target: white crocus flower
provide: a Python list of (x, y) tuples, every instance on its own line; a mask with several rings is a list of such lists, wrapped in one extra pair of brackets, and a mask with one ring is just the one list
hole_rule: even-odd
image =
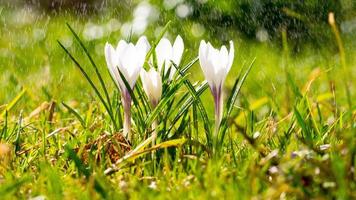
[(175, 65), (179, 66), (182, 56), (184, 49), (184, 44), (183, 40), (180, 35), (178, 35), (175, 40), (173, 47), (170, 41), (166, 38), (162, 38), (158, 44), (157, 45), (155, 49), (157, 61), (159, 71), (161, 72), (163, 67), (165, 68), (164, 74), (166, 74), (170, 68), (169, 80), (172, 80), (174, 75), (176, 71), (176, 67), (172, 66), (172, 61)]
[(155, 70), (156, 69), (151, 68), (148, 72), (146, 70), (142, 69), (141, 74), (140, 74), (143, 86), (143, 88), (148, 97), (151, 102), (152, 106), (155, 107), (158, 103), (161, 97), (162, 91), (162, 82), (160, 73)]
[(232, 41), (230, 41), (230, 51), (228, 52), (227, 48), (223, 45), (220, 50), (213, 47), (209, 42), (207, 44), (203, 39), (200, 44), (199, 51), (199, 60), (202, 70), (207, 81), (210, 87), (211, 92), (214, 97), (215, 109), (215, 136), (217, 136), (221, 120), (223, 107), (223, 97), (222, 90), (223, 84), (228, 73), (231, 68), (233, 62), (234, 56), (234, 46)]
[[(148, 72), (143, 69), (142, 70), (141, 74), (140, 74), (143, 87), (143, 88), (149, 99), (150, 100), (153, 107), (154, 108), (156, 107), (161, 97), (162, 93), (162, 81), (160, 73), (158, 72), (153, 68), (151, 68)], [(157, 135), (157, 120), (155, 120), (152, 125), (152, 131), (153, 129), (152, 136), (152, 146), (154, 146)]]
[(106, 42), (105, 49), (105, 56), (108, 68), (111, 75), (117, 86), (121, 92), (123, 106), (124, 108), (124, 116), (125, 118), (123, 134), (128, 140), (131, 140), (130, 127), (131, 129), (131, 97), (129, 91), (126, 87), (125, 83), (121, 78), (119, 70), (125, 78), (129, 85), (131, 89), (133, 89), (137, 80), (144, 63), (146, 55), (150, 48), (149, 42), (148, 42), (146, 37), (142, 35), (139, 39), (136, 44), (128, 43), (124, 40), (120, 40), (116, 48), (116, 49), (110, 44)]

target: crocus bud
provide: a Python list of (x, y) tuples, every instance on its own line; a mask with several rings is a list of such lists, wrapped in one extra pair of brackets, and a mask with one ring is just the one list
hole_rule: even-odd
[(162, 91), (162, 82), (161, 78), (160, 73), (155, 70), (152, 67), (148, 72), (143, 69), (142, 68), (141, 74), (140, 74), (143, 86), (143, 88), (148, 97), (151, 102), (152, 106), (155, 107), (158, 103), (161, 97)]

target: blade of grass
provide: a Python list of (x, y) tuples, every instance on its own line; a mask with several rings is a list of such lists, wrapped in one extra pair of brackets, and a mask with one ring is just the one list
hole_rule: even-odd
[(168, 21), (164, 28), (162, 30), (157, 38), (154, 43), (150, 50), (148, 52), (146, 56), (145, 63), (147, 63), (150, 58), (151, 55), (155, 49), (161, 39), (167, 31), (171, 23), (171, 21)]
[(3, 112), (1, 113), (0, 118), (0, 119), (3, 118), (6, 113), (7, 112), (13, 108), (19, 100), (23, 97), (26, 92), (26, 89), (23, 89), (8, 105), (7, 104)]
[(296, 97), (297, 100), (303, 98), (303, 96), (300, 90), (294, 81), (294, 80), (289, 72), (285, 72), (287, 73), (287, 79), (289, 84), (292, 88), (293, 92)]
[[(194, 99), (195, 102), (200, 113), (202, 118), (205, 131), (207, 139), (208, 145), (209, 147), (211, 144), (212, 140), (211, 136), (211, 132), (210, 128), (209, 121), (206, 111), (199, 96), (196, 91), (194, 87), (188, 79), (186, 79), (183, 81), (185, 85)], [(185, 75), (178, 67), (175, 63), (172, 62), (172, 64), (177, 70), (182, 77)]]
[(86, 124), (84, 120), (77, 111), (76, 111), (68, 105), (63, 102), (62, 101), (62, 105), (71, 113), (78, 119), (84, 129), (86, 129)]
[(5, 139), (5, 138), (7, 134), (6, 134), (8, 130), (8, 113), (9, 112), (5, 111), (5, 116), (3, 128), (2, 128), (0, 136), (0, 141), (4, 139)]
[(311, 142), (312, 139), (311, 134), (307, 126), (307, 125), (302, 116), (296, 107), (294, 107), (294, 115), (296, 118), (296, 119), (302, 130), (302, 134), (307, 141), (307, 142)]
[(220, 136), (218, 145), (219, 143), (220, 147), (223, 142), (227, 128), (228, 128), (228, 119), (230, 116), (237, 98), (242, 86), (246, 79), (248, 75), (251, 70), (256, 58), (254, 58), (247, 69), (245, 73), (242, 75), (241, 80), (239, 75), (238, 78), (237, 78), (233, 87), (232, 92), (230, 96), (227, 101), (225, 113), (222, 120), (220, 127), (220, 132), (221, 138)]
[(19, 189), (22, 185), (31, 180), (33, 180), (29, 177), (22, 177), (24, 178), (20, 178), (13, 181), (15, 182), (9, 183), (7, 183), (1, 186), (0, 189), (0, 196), (2, 197), (6, 197), (7, 194), (11, 192), (16, 190), (19, 191)]
[(107, 100), (109, 107), (112, 113), (112, 111), (111, 100), (110, 100), (108, 92), (102, 77), (97, 66), (94, 61), (88, 50), (83, 43), (79, 37), (73, 29), (67, 22), (66, 24), (67, 26), (84, 51), (90, 61), (90, 62), (93, 67), (98, 78), (102, 88), (104, 91), (105, 96)]
[(130, 153), (118, 161), (116, 164), (119, 164), (125, 161), (131, 162), (141, 156), (150, 152), (154, 151), (158, 149), (171, 147), (176, 146), (180, 146), (184, 144), (187, 140), (185, 138), (175, 139), (167, 141), (157, 144), (151, 148), (145, 149), (150, 143), (151, 139), (152, 141), (152, 136), (142, 143), (143, 144), (141, 147), (141, 145)]
[(77, 68), (78, 68), (85, 78), (89, 83), (92, 88), (93, 88), (96, 94), (104, 106), (108, 113), (111, 119), (116, 130), (118, 130), (117, 123), (116, 125), (115, 119), (111, 110), (105, 101), (98, 89), (95, 85), (94, 83), (88, 75), (83, 68), (79, 63), (60, 41), (57, 40), (57, 41), (60, 46), (71, 59), (75, 64)]
[[(194, 98), (191, 96), (189, 96), (189, 97), (185, 102), (180, 108), (180, 109), (176, 115), (176, 116), (171, 123), (171, 125), (168, 131), (169, 133), (173, 127), (174, 127), (176, 122), (183, 116), (187, 109), (191, 108), (190, 107), (194, 102)], [(201, 84), (196, 90), (197, 95), (199, 96), (208, 88), (208, 84), (209, 83), (205, 82)], [(186, 95), (182, 97), (180, 101), (184, 100), (185, 98), (185, 96), (187, 97), (188, 95), (190, 93), (186, 93), (188, 94)], [(178, 103), (179, 106), (182, 103)], [(207, 135), (206, 137), (208, 137)]]
[[(69, 158), (74, 161), (76, 167), (77, 167), (79, 174), (83, 174), (88, 181), (92, 174), (92, 173), (87, 166), (83, 163), (74, 150), (67, 145), (65, 145), (65, 150)], [(104, 199), (107, 197), (107, 193), (102, 185), (94, 178), (94, 188)]]
[(183, 74), (186, 74), (186, 72), (200, 59), (197, 57), (195, 58), (185, 66), (184, 67), (183, 66), (181, 70)]

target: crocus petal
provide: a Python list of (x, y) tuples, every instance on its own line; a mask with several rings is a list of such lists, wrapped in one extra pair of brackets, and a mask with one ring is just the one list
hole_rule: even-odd
[(207, 57), (208, 62), (209, 62), (213, 69), (214, 76), (218, 73), (220, 69), (220, 65), (221, 61), (219, 55), (219, 51), (213, 47), (209, 42), (207, 45), (208, 46)]
[(220, 62), (221, 66), (219, 67), (224, 68), (225, 68), (229, 62), (229, 57), (227, 48), (223, 45), (220, 50), (219, 55), (221, 63)]
[[(120, 61), (119, 68), (121, 72), (129, 84), (131, 88), (131, 90), (134, 86), (138, 77), (139, 72), (142, 67), (138, 65), (138, 62), (136, 57), (137, 53), (135, 46), (131, 43), (130, 42), (120, 57)], [(125, 85), (121, 85), (125, 88), (126, 88)]]
[(150, 78), (151, 76), (152, 84), (152, 93), (155, 101), (157, 101), (161, 98), (162, 90), (162, 82), (160, 74), (152, 68), (151, 68), (149, 72)]
[(140, 74), (140, 72), (142, 69), (142, 67), (137, 67), (133, 73), (130, 78), (131, 78), (132, 82), (131, 84), (130, 82), (130, 86), (132, 90)]
[[(182, 56), (184, 49), (184, 45), (183, 40), (180, 35), (178, 35), (173, 45), (172, 53), (172, 57), (170, 62), (173, 61), (173, 62), (176, 66), (180, 66), (179, 65), (181, 61)], [(176, 71), (176, 68), (173, 66), (171, 66), (170, 72), (169, 79), (172, 80), (174, 75)]]
[[(146, 37), (142, 36), (138, 41), (136, 45), (136, 46), (131, 43), (127, 44), (123, 39), (119, 43), (116, 51), (119, 58), (119, 64), (118, 66), (121, 72), (129, 84), (132, 90), (135, 84), (141, 69), (145, 60), (145, 57), (150, 47)], [(124, 83), (121, 79), (121, 77), (120, 76), (118, 81), (122, 88), (126, 88)]]
[(144, 66), (143, 65), (147, 54), (150, 49), (150, 45), (146, 37), (147, 36), (141, 36), (137, 42), (135, 48), (136, 46), (137, 57), (138, 65)]
[(176, 38), (176, 39), (173, 45), (173, 50), (172, 61), (177, 65), (179, 65), (181, 60), (184, 49), (184, 44), (183, 40), (179, 34)]
[(117, 70), (118, 62), (118, 58), (115, 49), (108, 43), (106, 43), (105, 48), (105, 56), (107, 64), (110, 74), (118, 87), (119, 87), (119, 83), (118, 80), (119, 78), (119, 74)]
[(220, 85), (224, 81), (227, 75), (227, 69), (226, 69), (229, 62), (229, 57), (227, 49), (225, 46), (222, 46), (220, 52), (219, 51), (220, 64), (219, 69), (220, 69), (218, 73), (219, 73), (218, 77), (220, 78)]
[(145, 50), (143, 51), (147, 54), (150, 49), (150, 45), (148, 41), (146, 36), (141, 36), (137, 42), (136, 44), (136, 48), (139, 50), (142, 50), (140, 49)]
[(208, 53), (209, 53), (209, 49), (207, 43), (206, 44), (204, 40), (202, 40), (199, 47), (199, 59), (200, 65), (202, 69), (204, 75), (206, 79), (211, 87), (213, 86), (213, 80), (214, 74), (213, 67), (209, 61), (207, 57)]
[(229, 62), (226, 68), (226, 74), (230, 71), (234, 58), (234, 46), (233, 41), (230, 41), (230, 45), (229, 58)]
[(198, 55), (199, 59), (199, 62), (203, 72), (206, 77), (207, 75), (205, 69), (207, 67), (206, 58), (206, 44), (204, 40), (203, 40), (200, 42)]
[(150, 90), (151, 89), (149, 83), (149, 78), (146, 71), (143, 69), (142, 68), (140, 75), (140, 79), (141, 77), (142, 84), (144, 91), (147, 95), (148, 97), (148, 93)]
[(120, 56), (121, 66), (119, 66), (122, 73), (126, 72), (128, 74), (124, 74), (125, 76), (129, 76), (134, 73), (133, 72), (135, 69), (137, 64), (136, 55), (136, 49), (135, 47), (131, 42)]
[(171, 64), (170, 61), (172, 57), (172, 46), (169, 40), (163, 37), (157, 45), (155, 50), (156, 52), (157, 62), (159, 71), (161, 71), (163, 67), (164, 62), (165, 64), (165, 73), (167, 72), (168, 68), (169, 65)]
[(128, 44), (125, 40), (120, 40), (117, 46), (116, 51), (118, 55), (121, 55), (123, 51), (127, 48)]

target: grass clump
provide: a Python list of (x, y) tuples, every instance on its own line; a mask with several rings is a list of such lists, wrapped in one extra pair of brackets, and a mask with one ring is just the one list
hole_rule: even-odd
[[(258, 198), (304, 199), (308, 198), (343, 199), (352, 199), (356, 197), (355, 190), (355, 110), (352, 100), (355, 96), (353, 84), (344, 84), (344, 68), (353, 72), (354, 61), (350, 59), (354, 54), (354, 47), (346, 47), (341, 68), (337, 58), (338, 54), (321, 50), (317, 53), (311, 51), (292, 57), (288, 51), (288, 42), (285, 37), (283, 55), (271, 45), (236, 40), (236, 53), (231, 73), (223, 89), (226, 95), (224, 111), (218, 134), (214, 139), (213, 100), (208, 91), (209, 86), (199, 71), (195, 40), (187, 39), (185, 52), (181, 64), (170, 66), (177, 70), (173, 81), (169, 81), (168, 74), (162, 73), (162, 96), (156, 106), (151, 105), (140, 80), (130, 92), (132, 99), (132, 138), (129, 142), (122, 134), (124, 112), (119, 91), (109, 74), (105, 65), (104, 56), (96, 51), (96, 45), (103, 46), (107, 38), (91, 42), (81, 40), (80, 22), (74, 23), (76, 28), (66, 27), (63, 16), (49, 22), (47, 30), (53, 32), (46, 40), (51, 41), (47, 52), (40, 48), (32, 49), (36, 55), (32, 64), (26, 62), (32, 58), (17, 47), (13, 49), (21, 58), (6, 57), (0, 64), (11, 66), (29, 66), (28, 74), (34, 78), (36, 73), (41, 77), (48, 72), (54, 80), (44, 80), (46, 84), (24, 79), (24, 75), (12, 69), (2, 71), (1, 82), (5, 84), (6, 94), (0, 97), (0, 196), (5, 199), (27, 198), (78, 199), (163, 198), (229, 198), (234, 197), (243, 199)], [(169, 23), (152, 43), (144, 67), (158, 69), (154, 48), (169, 29)], [(33, 66), (46, 59), (51, 68), (47, 72)], [(64, 31), (73, 42), (69, 45), (59, 36)], [(156, 142), (152, 144), (154, 130), (158, 132)], [(121, 77), (127, 86), (128, 82), (120, 71)], [(45, 45), (43, 40), (35, 45)]]

